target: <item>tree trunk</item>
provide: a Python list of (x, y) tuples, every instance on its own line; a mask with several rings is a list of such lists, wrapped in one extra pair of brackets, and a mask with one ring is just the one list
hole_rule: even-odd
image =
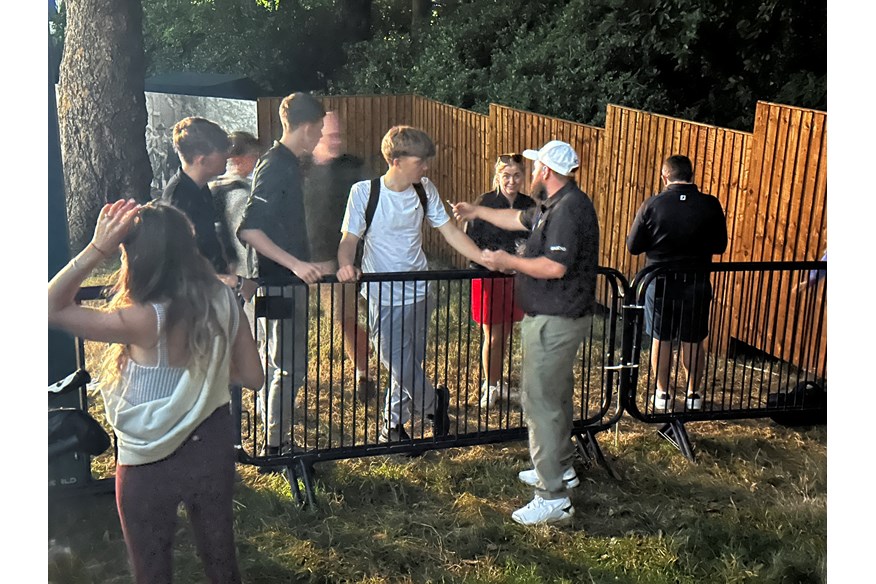
[(58, 104), (59, 127), (66, 188), (66, 202), (71, 254), (77, 254), (90, 240), (100, 208), (107, 202), (132, 197), (142, 202), (149, 201), (151, 170), (145, 143), (146, 112), (144, 90), (145, 69), (142, 26), (142, 8), (140, 0), (68, 0), (64, 52), (61, 64)]

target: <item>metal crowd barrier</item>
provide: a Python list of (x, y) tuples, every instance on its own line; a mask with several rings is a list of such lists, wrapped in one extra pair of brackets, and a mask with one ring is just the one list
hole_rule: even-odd
[[(640, 421), (663, 424), (660, 434), (674, 444), (688, 459), (694, 460), (694, 452), (685, 428), (687, 422), (769, 417), (793, 413), (802, 414), (826, 408), (826, 403), (795, 394), (795, 399), (783, 399), (787, 390), (813, 381), (823, 385), (826, 378), (826, 262), (779, 262), (719, 263), (695, 271), (674, 266), (651, 267), (643, 270), (634, 278), (624, 303), (624, 361), (621, 387), (623, 408)], [(699, 410), (692, 407), (695, 402), (687, 400), (688, 380), (684, 349), (688, 349), (687, 363), (696, 371), (696, 356), (703, 356), (701, 379), (694, 388), (701, 398)], [(664, 371), (668, 371), (667, 402), (658, 399), (658, 356), (666, 358)], [(665, 340), (656, 347), (646, 326), (646, 321), (659, 320)], [(709, 332), (700, 352), (696, 342), (681, 343), (699, 338), (697, 328), (707, 326)], [(657, 290), (656, 301), (647, 306), (648, 289)]]
[[(246, 308), (258, 344), (263, 344), (272, 325), (275, 338), (286, 338), (277, 347), (276, 363), (281, 363), (276, 406), (281, 427), (279, 452), (268, 451), (268, 434), (258, 389), (232, 387), (232, 410), (236, 420), (238, 459), (243, 463), (285, 474), (297, 503), (314, 503), (313, 464), (324, 461), (382, 455), (418, 456), (426, 451), (525, 439), (527, 434), (519, 402), (506, 396), (495, 404), (480, 403), (485, 373), (481, 364), (482, 328), (472, 320), (472, 279), (483, 279), (483, 287), (514, 286), (509, 277), (477, 269), (364, 275), (360, 284), (341, 285), (331, 276), (314, 285), (275, 281), (262, 286)], [(595, 462), (617, 477), (603, 455), (596, 436), (614, 425), (625, 411), (643, 422), (662, 425), (659, 432), (692, 461), (695, 455), (684, 425), (689, 422), (768, 417), (817, 411), (825, 405), (802, 400), (773, 399), (798, 384), (826, 380), (826, 262), (760, 262), (752, 263), (718, 263), (696, 271), (666, 265), (641, 271), (630, 286), (616, 269), (597, 269), (597, 308), (575, 372), (573, 437), (586, 466)], [(413, 376), (413, 383), (448, 388), (451, 426), (446, 436), (435, 436), (425, 411), (416, 412), (404, 426), (410, 438), (381, 443), (385, 397), (392, 378), (374, 347), (382, 341), (390, 353), (398, 340), (388, 330), (407, 331), (416, 330), (411, 351), (421, 350), (423, 369), (409, 356), (400, 359), (400, 370)], [(698, 410), (687, 402), (684, 357), (678, 346), (697, 335), (686, 329), (691, 314), (707, 320), (708, 331), (703, 348), (702, 378), (694, 387), (702, 399)], [(342, 321), (357, 321), (368, 348), (366, 374), (377, 382), (374, 395), (357, 398), (355, 367), (344, 351)], [(667, 402), (656, 406), (657, 370), (651, 363), (652, 339), (645, 325), (660, 312), (662, 329), (668, 330), (660, 352), (666, 355)], [(417, 286), (428, 290), (428, 309), (380, 322), (368, 322), (368, 303), (407, 304)], [(521, 349), (518, 326), (510, 326), (502, 360), (502, 379), (507, 386), (520, 388)], [(81, 403), (97, 420), (104, 420), (99, 395), (91, 399), (83, 393)], [(78, 300), (102, 303), (103, 287), (82, 287)], [(101, 490), (113, 488), (113, 477), (79, 482)], [(91, 460), (90, 471), (97, 464), (114, 469), (115, 453)], [(658, 295), (646, 311), (648, 289), (655, 286), (673, 293)], [(77, 366), (85, 368), (85, 344), (77, 338)], [(423, 410), (424, 395), (416, 394), (414, 410)], [(263, 353), (270, 384), (273, 362)]]
[[(484, 375), (481, 364), (482, 328), (472, 320), (471, 289), (473, 278), (483, 278), (483, 287), (513, 286), (513, 279), (482, 270), (448, 270), (413, 273), (365, 274), (359, 285), (339, 285), (332, 276), (315, 285), (273, 283), (260, 289), (249, 310), (256, 320), (255, 335), (260, 346), (266, 345), (266, 331), (273, 331), (274, 337), (288, 337), (277, 360), (287, 363), (286, 375), (276, 377), (282, 399), (275, 402), (274, 418), (284, 426), (280, 453), (269, 451), (264, 401), (255, 390), (243, 389), (240, 400), (240, 462), (285, 472), (298, 503), (313, 502), (313, 464), (322, 461), (391, 454), (418, 455), (426, 451), (524, 439), (527, 434), (519, 402), (505, 398), (495, 404), (481, 404)], [(577, 446), (587, 465), (593, 460), (614, 473), (603, 456), (595, 435), (611, 427), (622, 414), (618, 399), (620, 351), (621, 304), (627, 284), (620, 272), (599, 268), (597, 296), (600, 301), (589, 336), (583, 344), (576, 379), (574, 430)], [(450, 430), (446, 436), (433, 436), (431, 422), (420, 411), (404, 426), (410, 438), (382, 443), (379, 435), (384, 422), (384, 400), (391, 383), (391, 374), (374, 349), (380, 343), (390, 352), (407, 331), (412, 343), (399, 361), (401, 373), (416, 387), (425, 384), (449, 389)], [(354, 365), (344, 352), (341, 321), (354, 318), (370, 341), (366, 372), (377, 381), (378, 393), (363, 402), (356, 398)], [(509, 325), (506, 352), (502, 357), (502, 378), (512, 389), (520, 386), (521, 349), (518, 328)], [(396, 307), (412, 302), (417, 287), (428, 290), (428, 308), (369, 322), (368, 304), (390, 304)], [(423, 395), (415, 391), (413, 410), (423, 410)], [(418, 350), (425, 355), (423, 370), (412, 354)], [(267, 354), (263, 356), (270, 384), (272, 363)], [(295, 348), (297, 334), (307, 340)], [(270, 442), (277, 447), (275, 435)]]

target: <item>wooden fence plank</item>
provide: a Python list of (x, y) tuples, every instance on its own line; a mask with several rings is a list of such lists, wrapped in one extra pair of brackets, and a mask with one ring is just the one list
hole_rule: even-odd
[[(660, 190), (659, 169), (663, 159), (672, 154), (686, 154), (694, 163), (696, 184), (719, 199), (727, 214), (729, 245), (723, 260), (748, 261), (763, 259), (818, 259), (826, 246), (826, 113), (758, 101), (753, 133), (730, 130), (607, 104), (605, 128), (597, 128), (490, 103), (489, 115), (474, 113), (415, 95), (394, 96), (326, 96), (323, 101), (341, 116), (349, 151), (367, 161), (375, 175), (386, 171), (380, 152), (380, 139), (391, 125), (410, 124), (425, 130), (435, 140), (438, 151), (430, 173), (441, 193), (459, 200), (471, 199), (490, 187), (494, 158), (501, 153), (539, 147), (551, 139), (563, 139), (571, 144), (581, 158), (576, 180), (595, 202), (600, 228), (600, 265), (615, 267), (630, 278), (645, 262), (626, 253), (625, 240), (634, 216), (642, 201)], [(720, 318), (739, 339), (802, 361), (805, 348), (815, 364), (824, 363), (827, 342), (818, 335), (807, 336), (804, 349), (791, 346), (802, 333), (798, 328), (779, 330), (774, 323), (787, 320), (802, 307), (798, 298), (779, 298), (784, 307), (779, 314), (764, 314), (750, 294), (750, 285), (757, 276), (728, 277), (715, 288), (723, 300), (719, 309), (729, 311)], [(281, 133), (277, 110), (281, 98), (261, 98), (257, 102), (259, 140), (267, 146)], [(426, 252), (437, 252), (460, 264), (461, 258), (430, 228)], [(767, 294), (778, 294), (777, 285), (763, 282)], [(527, 172), (524, 192), (530, 192), (530, 178)]]

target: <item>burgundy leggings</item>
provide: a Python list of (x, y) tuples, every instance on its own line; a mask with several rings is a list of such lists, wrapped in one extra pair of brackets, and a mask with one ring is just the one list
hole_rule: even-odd
[(131, 466), (118, 465), (116, 475), (116, 499), (123, 532), (136, 582), (140, 584), (157, 584), (170, 583), (172, 579), (172, 548), (177, 519), (177, 511), (180, 501), (184, 504), (193, 527), (196, 546), (210, 583), (237, 583), (241, 581), (234, 542), (232, 501), (235, 455), (229, 406), (225, 405), (214, 411), (171, 456), (154, 463)]

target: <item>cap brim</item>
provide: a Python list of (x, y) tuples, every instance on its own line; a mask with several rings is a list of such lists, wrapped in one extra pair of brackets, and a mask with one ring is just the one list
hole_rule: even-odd
[(527, 149), (522, 152), (522, 156), (527, 159), (532, 160), (538, 160), (538, 150)]

